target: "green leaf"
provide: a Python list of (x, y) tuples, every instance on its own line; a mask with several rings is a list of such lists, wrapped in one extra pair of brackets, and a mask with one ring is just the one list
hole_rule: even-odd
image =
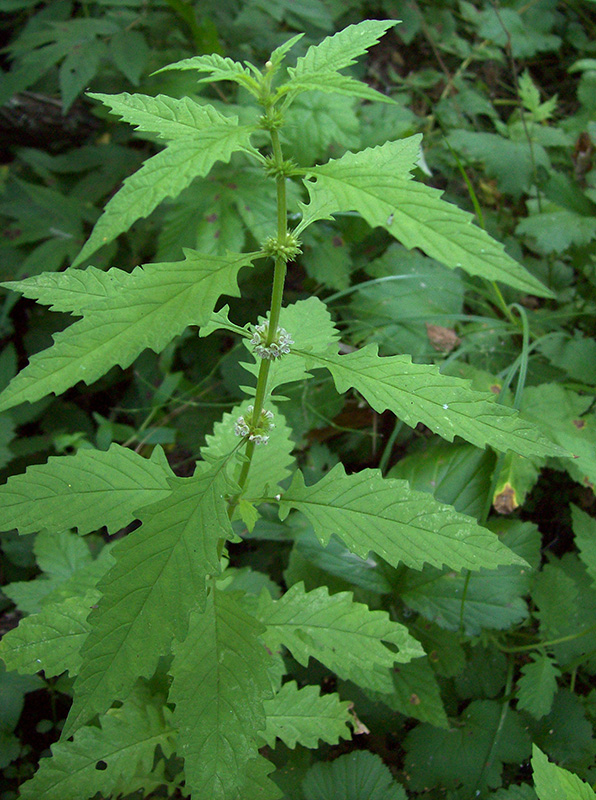
[(581, 698), (567, 689), (560, 689), (554, 699), (553, 706), (549, 714), (538, 721), (530, 719), (529, 729), (534, 743), (553, 759), (569, 768), (586, 774), (593, 767), (596, 754), (596, 743), (594, 736), (593, 724), (586, 714), (586, 710)]
[(356, 389), (378, 413), (390, 410), (412, 428), (421, 422), (450, 442), (457, 435), (482, 448), (488, 444), (498, 450), (513, 450), (521, 455), (567, 455), (565, 451), (547, 439), (535, 425), (525, 420), (513, 409), (495, 402), (495, 396), (488, 392), (472, 391), (468, 381), (441, 374), (434, 365), (413, 364), (409, 355), (379, 357), (377, 345), (371, 344), (355, 352), (339, 355), (330, 349), (325, 354), (300, 352), (309, 367), (324, 367), (330, 371), (334, 379), (338, 392), (342, 393), (351, 388)]
[(59, 81), (64, 113), (66, 113), (80, 92), (87, 87), (98, 71), (101, 61), (108, 52), (105, 43), (96, 38), (81, 43), (78, 47), (74, 47), (61, 64), (59, 71)]
[(228, 162), (234, 151), (250, 151), (250, 136), (255, 130), (255, 126), (239, 126), (237, 117), (225, 117), (209, 105), (202, 106), (189, 98), (177, 99), (162, 96), (154, 97), (124, 94), (118, 95), (96, 95), (129, 123), (135, 124), (138, 130), (158, 134), (171, 141), (166, 148), (145, 162), (141, 169), (125, 180), (123, 186), (107, 204), (89, 239), (72, 265), (78, 266), (101, 246), (109, 242), (128, 229), (139, 218), (148, 216), (165, 197), (175, 197), (197, 177), (207, 175), (216, 161)]
[(198, 797), (226, 800), (239, 797), (238, 790), (248, 763), (258, 756), (256, 733), (265, 729), (265, 713), (263, 704), (272, 694), (267, 670), (271, 659), (259, 638), (265, 628), (239, 606), (234, 596), (213, 588), (202, 612), (192, 612), (187, 638), (174, 646), (174, 658), (171, 669), (173, 681), (169, 697), (176, 705), (174, 720), (179, 730), (180, 754), (184, 756), (186, 785)]
[(413, 489), (427, 492), (433, 495), (437, 501), (451, 505), (459, 512), (474, 517), (479, 518), (484, 508), (495, 463), (495, 454), (489, 450), (482, 451), (464, 442), (447, 443), (438, 438), (424, 443), (423, 450), (412, 452), (403, 458), (387, 472), (387, 477), (407, 480)]
[[(199, 83), (222, 81), (226, 80), (235, 82), (245, 87), (254, 94), (257, 87), (255, 79), (248, 68), (230, 58), (225, 58), (216, 53), (196, 56), (182, 60), (166, 66), (157, 71), (158, 73), (173, 70), (191, 70), (208, 73), (207, 77), (199, 79)], [(298, 37), (294, 37), (290, 42), (294, 43)]]
[(24, 474), (10, 477), (7, 483), (0, 487), (0, 528), (6, 530), (17, 528), (21, 534), (65, 528), (77, 528), (81, 536), (105, 525), (111, 535), (132, 522), (137, 509), (168, 496), (171, 490), (167, 479), (173, 476), (161, 447), (157, 446), (148, 460), (133, 451), (113, 443), (107, 451), (81, 449), (73, 456), (50, 457), (46, 464), (30, 466)]
[(592, 581), (592, 585), (596, 588), (596, 520), (576, 506), (572, 504), (571, 509), (575, 543), (580, 553), (580, 558), (585, 565), (588, 573)]
[(304, 795), (310, 800), (407, 800), (404, 788), (395, 781), (390, 771), (383, 763), (378, 755), (365, 751), (356, 751), (341, 756), (330, 763), (317, 762), (308, 772), (302, 783)]
[(308, 685), (299, 689), (296, 682), (292, 681), (283, 685), (280, 691), (271, 700), (265, 700), (266, 726), (261, 735), (264, 741), (271, 747), (275, 747), (276, 738), (281, 739), (287, 747), (294, 749), (297, 743), (308, 748), (317, 748), (320, 739), (328, 744), (338, 744), (340, 738), (348, 739), (352, 737), (347, 723), (352, 719), (349, 712), (350, 705), (349, 701), (340, 701), (339, 696), (333, 693), (320, 696), (318, 687)]
[(317, 219), (327, 219), (335, 212), (357, 211), (372, 227), (381, 226), (408, 248), (418, 247), (431, 257), (451, 268), (459, 267), (471, 274), (503, 282), (521, 290), (541, 296), (551, 297), (553, 293), (505, 253), (503, 246), (473, 224), (470, 214), (442, 200), (440, 191), (412, 181), (409, 173), (419, 156), (420, 135), (354, 153), (347, 153), (341, 158), (313, 168), (307, 172), (311, 180), (304, 181), (310, 196), (309, 206), (302, 205), (303, 219), (297, 229), (298, 233)]
[(0, 642), (0, 655), (9, 670), (15, 670), (21, 673), (33, 674), (43, 670), (47, 678), (58, 675), (67, 669), (72, 677), (78, 673), (81, 660), (79, 652), (90, 630), (87, 620), (91, 606), (98, 600), (99, 593), (93, 590), (81, 597), (70, 597), (55, 603), (47, 604), (39, 613), (28, 616), (20, 620), (18, 627), (5, 633)]
[(499, 566), (496, 570), (478, 570), (468, 574), (457, 574), (451, 571), (440, 571), (426, 566), (421, 572), (408, 572), (402, 592), (402, 599), (411, 608), (422, 614), (425, 618), (451, 631), (457, 631), (462, 625), (467, 635), (478, 635), (483, 628), (502, 630), (506, 629), (528, 617), (528, 611), (524, 596), (529, 590), (531, 571), (526, 564), (538, 565), (539, 561), (540, 545), (540, 536), (535, 526), (529, 523), (503, 521), (496, 527), (500, 535), (492, 534), (502, 546), (508, 546), (523, 562), (523, 567), (516, 564)]
[(45, 573), (33, 580), (11, 583), (3, 587), (4, 593), (13, 600), (20, 610), (26, 613), (36, 613), (47, 599), (64, 583), (94, 563), (87, 543), (71, 532), (63, 530), (61, 531), (43, 531), (36, 536), (34, 550), (38, 566)]
[[(366, 605), (354, 602), (350, 592), (340, 592), (329, 596), (327, 587), (323, 586), (307, 593), (301, 582), (291, 587), (281, 599), (274, 601), (267, 592), (261, 592), (258, 617), (268, 627), (264, 638), (270, 650), (275, 650), (282, 644), (287, 647), (298, 662), (306, 667), (309, 657), (314, 657), (341, 677), (382, 692), (392, 692), (392, 683), (389, 669), (396, 661), (405, 662), (423, 655), (423, 650), (402, 625), (392, 621), (385, 611), (371, 611)], [(383, 642), (399, 646), (398, 652), (391, 651)]]
[(381, 698), (384, 703), (407, 717), (411, 717), (430, 724), (437, 728), (448, 728), (449, 726), (438, 683), (428, 658), (398, 665), (394, 670), (393, 680), (394, 686), (392, 693)]
[(594, 800), (596, 794), (589, 784), (582, 780), (575, 774), (548, 761), (547, 756), (534, 744), (531, 764), (533, 771), (534, 783), (539, 800)]
[(517, 708), (527, 710), (534, 718), (539, 719), (550, 712), (557, 689), (557, 677), (560, 677), (561, 673), (550, 656), (544, 652), (530, 654), (532, 661), (524, 665), (521, 670), (522, 676), (518, 681)]
[(406, 751), (405, 769), (411, 777), (409, 788), (413, 791), (423, 792), (430, 785), (443, 789), (461, 789), (466, 797), (477, 791), (484, 794), (488, 788), (495, 789), (502, 785), (501, 774), (505, 763), (520, 764), (530, 754), (530, 739), (518, 715), (510, 709), (502, 720), (501, 702), (489, 701), (473, 701), (466, 709), (457, 725), (448, 730), (436, 729), (427, 724), (420, 725), (407, 734), (404, 744)]
[(527, 419), (535, 423), (548, 437), (571, 453), (573, 457), (561, 462), (561, 467), (567, 470), (573, 479), (589, 487), (596, 487), (596, 414), (590, 411), (593, 399), (588, 395), (581, 395), (558, 384), (543, 384), (539, 386), (527, 387), (524, 391), (520, 408), (522, 415)]
[(151, 53), (145, 37), (139, 30), (125, 29), (111, 37), (109, 44), (110, 55), (117, 69), (134, 85), (138, 85), (145, 69)]
[(398, 24), (396, 20), (364, 20), (363, 22), (349, 26), (324, 40), (318, 45), (310, 47), (304, 56), (298, 58), (296, 67), (288, 67), (290, 81), (282, 87), (282, 91), (288, 88), (293, 95), (301, 91), (314, 90), (356, 96), (372, 100), (393, 101), (365, 84), (350, 77), (338, 74), (338, 71), (354, 64), (357, 57), (363, 54), (371, 47), (376, 44), (388, 29)]
[[(115, 365), (125, 368), (147, 347), (158, 353), (176, 336), (182, 333), (188, 325), (202, 325), (208, 323), (221, 293), (238, 295), (237, 274), (242, 267), (251, 265), (254, 254), (228, 254), (224, 256), (208, 256), (190, 250), (185, 252), (185, 260), (180, 262), (145, 265), (128, 274), (114, 268), (106, 274), (114, 279), (109, 286), (101, 282), (101, 289), (106, 289), (106, 296), (99, 301), (97, 273), (93, 271), (86, 279), (79, 276), (88, 274), (74, 269), (51, 277), (66, 289), (66, 293), (58, 292), (61, 308), (81, 284), (91, 286), (90, 297), (74, 299), (85, 316), (65, 330), (54, 335), (54, 346), (31, 357), (28, 366), (16, 376), (2, 395), (0, 411), (28, 400), (32, 402), (52, 392), (59, 394), (80, 380), (90, 384)], [(8, 284), (11, 288), (22, 290), (29, 296), (37, 297), (37, 284), (41, 285), (44, 302), (51, 301), (50, 278), (34, 279)]]
[[(180, 639), (186, 635), (189, 611), (205, 603), (206, 575), (220, 573), (220, 562), (217, 546), (219, 541), (234, 538), (223, 498), (235, 490), (226, 477), (222, 461), (201, 469), (191, 478), (170, 478), (171, 494), (167, 498), (144, 508), (137, 515), (144, 524), (120, 542), (112, 551), (117, 563), (98, 586), (103, 595), (98, 607), (89, 618), (92, 629), (83, 649), (83, 664), (75, 684), (75, 699), (62, 736), (68, 737), (95, 713), (103, 713), (115, 699), (125, 698), (138, 677), (152, 675), (160, 656), (168, 653), (173, 635)], [(146, 654), (142, 660), (138, 657), (139, 652)]]
[(372, 550), (394, 566), (401, 563), (419, 570), (425, 563), (459, 570), (465, 568), (476, 570), (482, 567), (493, 568), (503, 564), (525, 564), (524, 560), (507, 549), (496, 536), (478, 525), (475, 520), (460, 514), (450, 507), (438, 503), (428, 494), (411, 490), (406, 481), (383, 479), (378, 470), (366, 470), (347, 476), (342, 465), (338, 464), (314, 486), (305, 486), (302, 474), (297, 471), (291, 485), (279, 502), (281, 516), (286, 516), (291, 508), (301, 511), (313, 525), (316, 535), (324, 546), (335, 532), (352, 552), (365, 559)]
[[(136, 773), (147, 776), (152, 772), (155, 750), (158, 745), (166, 757), (172, 755), (175, 731), (170, 721), (171, 715), (160, 696), (153, 698), (146, 693), (136, 692), (119, 708), (112, 709), (100, 719), (101, 727), (86, 727), (77, 732), (72, 742), (63, 742), (52, 745), (52, 757), (42, 759), (38, 770), (34, 777), (20, 786), (20, 797), (24, 800), (82, 800), (99, 792), (107, 797), (128, 794)], [(151, 778), (146, 785), (149, 792), (160, 785), (159, 777), (156, 786), (151, 786)]]

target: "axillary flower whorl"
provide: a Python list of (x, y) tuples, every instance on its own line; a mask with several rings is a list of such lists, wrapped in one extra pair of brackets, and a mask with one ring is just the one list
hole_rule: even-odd
[(278, 327), (276, 333), (271, 342), (267, 345), (267, 341), (269, 334), (269, 323), (266, 322), (253, 328), (253, 335), (251, 339), (251, 344), (255, 345), (254, 352), (258, 357), (269, 360), (275, 360), (290, 352), (290, 345), (295, 342), (284, 328)]
[(252, 418), (255, 408), (251, 405), (247, 407), (246, 415), (242, 415), (237, 418), (234, 428), (235, 434), (240, 437), (246, 437), (256, 445), (268, 443), (270, 431), (275, 427), (273, 420), (274, 416), (272, 412), (264, 409), (261, 411), (258, 422), (254, 425)]

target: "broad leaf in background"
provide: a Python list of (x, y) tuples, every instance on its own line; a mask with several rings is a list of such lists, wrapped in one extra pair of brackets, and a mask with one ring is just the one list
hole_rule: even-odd
[(523, 291), (549, 298), (553, 293), (504, 252), (504, 248), (483, 230), (472, 224), (472, 215), (442, 200), (440, 191), (411, 180), (410, 172), (419, 156), (420, 135), (354, 153), (348, 153), (341, 158), (308, 170), (309, 180), (304, 180), (310, 196), (310, 204), (303, 207), (303, 220), (296, 230), (301, 230), (316, 220), (330, 218), (334, 212), (356, 211), (373, 227), (383, 227), (409, 249), (418, 247), (431, 257), (451, 268), (461, 268), (470, 274), (505, 283)]
[(383, 763), (378, 755), (362, 750), (343, 755), (329, 763), (319, 762), (310, 768), (302, 783), (303, 795), (311, 800), (374, 800), (406, 800), (406, 793), (403, 787), (395, 781), (390, 771)]
[(111, 241), (130, 227), (137, 219), (148, 216), (166, 197), (175, 197), (197, 177), (207, 175), (216, 161), (228, 162), (234, 151), (250, 150), (250, 136), (256, 130), (255, 126), (239, 126), (237, 118), (224, 116), (209, 105), (202, 106), (190, 98), (177, 99), (161, 95), (157, 97), (124, 93), (120, 95), (93, 95), (142, 132), (155, 134), (168, 141), (167, 148), (145, 162), (141, 169), (125, 180), (123, 186), (107, 204), (90, 237), (72, 265), (78, 266), (101, 246)]
[(502, 771), (505, 763), (519, 764), (530, 755), (530, 738), (519, 715), (511, 709), (501, 721), (501, 703), (489, 700), (481, 701), (476, 700), (469, 704), (456, 726), (448, 730), (437, 729), (427, 724), (420, 725), (406, 735), (404, 744), (406, 751), (405, 769), (410, 776), (409, 789), (423, 793), (425, 786), (436, 785), (455, 790), (461, 787), (467, 795), (476, 791), (483, 795), (488, 788), (496, 789), (502, 785)]
[(446, 570), (442, 572), (428, 566), (419, 572), (409, 571), (405, 578), (401, 596), (406, 604), (432, 622), (448, 630), (457, 631), (462, 627), (467, 635), (479, 635), (483, 628), (502, 630), (520, 622), (528, 617), (528, 608), (523, 596), (529, 591), (531, 574), (540, 565), (540, 535), (535, 526), (530, 523), (503, 520), (497, 524), (491, 523), (495, 538), (524, 561), (523, 567), (516, 564), (504, 565), (490, 571), (483, 569), (468, 573), (457, 574)]
[(165, 759), (173, 754), (177, 734), (171, 722), (171, 712), (163, 703), (163, 698), (150, 696), (147, 692), (137, 690), (118, 708), (112, 709), (100, 719), (101, 727), (86, 727), (76, 733), (72, 742), (63, 742), (52, 745), (52, 758), (42, 759), (39, 770), (33, 778), (20, 786), (20, 797), (24, 800), (80, 800), (84, 796), (90, 797), (100, 792), (107, 797), (130, 793), (143, 786), (148, 793), (160, 786), (159, 773), (151, 777), (156, 747), (160, 747)]
[(320, 688), (308, 685), (300, 688), (292, 681), (283, 685), (279, 692), (271, 699), (265, 701), (266, 726), (260, 735), (270, 747), (275, 747), (276, 738), (281, 739), (287, 747), (295, 748), (297, 743), (304, 747), (317, 748), (320, 739), (329, 744), (338, 744), (340, 738), (349, 739), (351, 734), (348, 724), (352, 719), (349, 711), (350, 703), (346, 701), (341, 701), (336, 693), (320, 695)]
[(77, 528), (80, 536), (95, 530), (104, 524), (111, 535), (133, 521), (135, 511), (139, 508), (167, 497), (172, 492), (167, 478), (174, 477), (161, 447), (156, 446), (150, 458), (144, 458), (133, 451), (113, 443), (107, 451), (81, 449), (74, 455), (66, 457), (51, 457), (46, 464), (30, 466), (24, 474), (12, 476), (0, 489), (0, 529), (18, 528), (21, 535), (47, 529), (55, 531), (65, 528)]
[(301, 473), (297, 470), (291, 485), (278, 501), (283, 519), (292, 507), (299, 510), (309, 519), (321, 544), (326, 545), (333, 533), (337, 534), (349, 549), (365, 560), (372, 551), (396, 567), (400, 563), (420, 570), (425, 563), (441, 567), (444, 563), (455, 570), (489, 568), (505, 564), (525, 564), (524, 560), (506, 548), (494, 534), (479, 526), (474, 519), (460, 514), (450, 507), (438, 503), (428, 494), (411, 490), (406, 481), (384, 479), (377, 470), (364, 470), (356, 474), (346, 475), (343, 465), (338, 464), (315, 485), (306, 487)]
[[(101, 600), (89, 619), (92, 629), (83, 649), (83, 664), (76, 682), (76, 697), (63, 734), (66, 738), (96, 713), (103, 713), (115, 698), (126, 697), (138, 677), (152, 675), (160, 656), (168, 653), (173, 635), (182, 640), (186, 634), (190, 611), (205, 604), (207, 575), (220, 573), (220, 562), (217, 546), (219, 541), (235, 538), (222, 497), (233, 492), (234, 488), (226, 477), (222, 461), (198, 470), (193, 478), (170, 478), (172, 491), (167, 498), (144, 508), (137, 514), (144, 524), (117, 544), (113, 552), (116, 564), (98, 586), (102, 593)], [(137, 657), (140, 651), (147, 653), (142, 661)]]
[(590, 785), (571, 772), (550, 762), (547, 756), (534, 744), (531, 763), (533, 771), (534, 783), (539, 800), (595, 800), (596, 794)]
[(378, 413), (389, 410), (413, 428), (421, 422), (450, 442), (457, 435), (482, 448), (488, 444), (501, 451), (511, 449), (523, 455), (567, 455), (565, 451), (545, 437), (537, 426), (525, 420), (512, 408), (496, 403), (494, 395), (473, 391), (468, 381), (441, 374), (435, 366), (412, 363), (411, 357), (405, 355), (378, 357), (378, 346), (372, 344), (354, 352), (340, 356), (330, 348), (325, 354), (300, 352), (310, 368), (319, 367), (328, 369), (333, 376), (338, 392), (342, 393), (351, 388), (356, 389)]
[(580, 557), (586, 568), (588, 574), (592, 581), (592, 586), (596, 589), (596, 520), (592, 517), (574, 505), (571, 505), (572, 518), (575, 543), (580, 553)]
[[(385, 611), (371, 611), (366, 605), (354, 602), (351, 593), (343, 592), (329, 595), (327, 587), (323, 586), (306, 593), (303, 584), (299, 583), (291, 587), (280, 600), (273, 600), (268, 593), (262, 591), (259, 601), (258, 618), (268, 627), (264, 638), (270, 650), (275, 650), (282, 644), (287, 647), (298, 662), (306, 666), (310, 656), (314, 657), (341, 677), (382, 692), (393, 691), (390, 670), (395, 662), (406, 662), (425, 654), (419, 643), (409, 635), (405, 626), (391, 620)], [(398, 652), (391, 651), (384, 642), (398, 646)]]
[[(189, 325), (202, 325), (207, 323), (221, 294), (238, 295), (237, 276), (240, 268), (251, 265), (254, 255), (229, 253), (225, 256), (208, 256), (191, 250), (185, 252), (185, 261), (170, 263), (148, 264), (129, 273), (114, 269), (108, 272), (115, 277), (108, 287), (104, 279), (100, 281), (101, 289), (107, 289), (104, 299), (98, 301), (98, 280), (96, 271), (89, 274), (74, 269), (52, 277), (60, 284), (65, 284), (69, 293), (82, 284), (82, 293), (91, 285), (91, 298), (88, 306), (82, 296), (77, 302), (83, 318), (55, 336), (53, 346), (31, 357), (28, 366), (19, 373), (2, 395), (0, 411), (25, 401), (33, 402), (51, 392), (59, 394), (81, 380), (90, 385), (116, 364), (125, 369), (146, 347), (159, 352)], [(38, 278), (5, 285), (36, 298)], [(45, 302), (52, 302), (52, 293), (47, 291), (47, 282), (45, 278), (40, 281)], [(59, 292), (61, 307), (69, 300)]]
[(241, 795), (237, 793), (249, 762), (259, 756), (255, 734), (265, 729), (265, 712), (263, 703), (273, 696), (267, 670), (271, 660), (259, 637), (265, 628), (241, 607), (234, 595), (212, 588), (203, 611), (192, 613), (187, 638), (174, 645), (174, 658), (171, 669), (173, 679), (169, 699), (176, 704), (174, 720), (179, 732), (180, 754), (184, 757), (186, 784), (197, 797), (225, 800)]

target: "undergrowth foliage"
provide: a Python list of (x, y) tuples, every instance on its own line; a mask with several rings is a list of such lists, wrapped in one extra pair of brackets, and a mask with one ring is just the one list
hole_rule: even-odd
[[(442, 668), (448, 676), (463, 654), (456, 632), (479, 636), (488, 602), (475, 578), (503, 580), (501, 629), (522, 620), (527, 610), (521, 599), (538, 554), (532, 525), (491, 530), (484, 509), (464, 512), (373, 468), (349, 473), (340, 462), (313, 477), (296, 466), (291, 422), (284, 414), (288, 385), (330, 375), (337, 393), (355, 391), (376, 412), (390, 411), (405, 424), (500, 453), (489, 501), (508, 485), (507, 465), (528, 465), (537, 471), (547, 458), (568, 459), (575, 440), (549, 437), (539, 413), (524, 415), (468, 381), (402, 355), (380, 355), (376, 342), (356, 349), (342, 347), (329, 307), (315, 295), (284, 305), (284, 283), (308, 236), (339, 214), (354, 212), (404, 245), (471, 276), (546, 299), (554, 294), (461, 210), (411, 176), (421, 159), (421, 137), (413, 134), (307, 167), (283, 155), (283, 131), (297, 103), (310, 92), (390, 103), (390, 98), (343, 72), (395, 25), (395, 21), (369, 20), (350, 26), (310, 48), (289, 68), (284, 63), (301, 34), (275, 49), (262, 68), (215, 54), (187, 58), (164, 69), (194, 72), (205, 82), (232, 81), (253, 99), (240, 118), (196, 99), (123, 93), (91, 95), (118, 117), (166, 145), (132, 174), (110, 200), (71, 268), (3, 284), (40, 303), (78, 318), (30, 361), (0, 396), (0, 411), (97, 381), (115, 366), (126, 368), (147, 348), (159, 353), (191, 326), (202, 338), (223, 331), (241, 343), (246, 354), (239, 380), (245, 399), (215, 424), (190, 477), (175, 476), (159, 444), (148, 458), (115, 442), (106, 450), (83, 448), (32, 466), (0, 487), (0, 527), (38, 534), (35, 547), (44, 577), (29, 594), (15, 583), (11, 594), (29, 614), (1, 641), (0, 654), (10, 670), (74, 675), (74, 699), (59, 742), (20, 791), (23, 800), (109, 796), (162, 787), (200, 800), (264, 800), (282, 797), (283, 778), (273, 781), (276, 746), (314, 748), (362, 733), (358, 704), (381, 703), (420, 720), (406, 744), (411, 791), (423, 791), (427, 777), (415, 767), (431, 742), (439, 781), (477, 795), (500, 786), (502, 765), (531, 756), (528, 735), (516, 716), (504, 717), (494, 700), (472, 700), (456, 736), (448, 737), (447, 716), (426, 654), (450, 653)], [(237, 253), (222, 229), (217, 251), (184, 250), (184, 259), (145, 264), (132, 270), (78, 268), (130, 226), (237, 156), (263, 171), (254, 191), (269, 182), (275, 199), (257, 251)], [(434, 626), (410, 625), (400, 611), (357, 600), (352, 591), (288, 580), (285, 593), (266, 574), (229, 567), (229, 555), (242, 536), (277, 540), (293, 528), (306, 551), (327, 552), (355, 569), (355, 583), (382, 594), (393, 590)], [(403, 796), (372, 754), (354, 752), (349, 762), (320, 765), (308, 773), (302, 788), (308, 798), (327, 783), (336, 788), (374, 774), (387, 788), (366, 798)], [(518, 704), (538, 719), (550, 711), (559, 669), (547, 651), (538, 648), (522, 669)], [(220, 299), (239, 297), (241, 271), (272, 268), (270, 307), (266, 318), (240, 319)], [(552, 765), (535, 745), (532, 763), (539, 795), (555, 782), (588, 790), (577, 776)], [(335, 675), (341, 690), (322, 693), (317, 686), (295, 679), (313, 658)], [(111, 535), (137, 521), (141, 525), (93, 555), (79, 537), (105, 527)], [(574, 524), (587, 553), (592, 548), (593, 520), (577, 508)], [(486, 751), (482, 769), (470, 768), (479, 740)], [(455, 758), (467, 765), (455, 782), (449, 770)], [(561, 591), (573, 592), (572, 577), (560, 570)], [(64, 579), (59, 558), (80, 565)], [(251, 220), (239, 212), (234, 224), (250, 228)], [(506, 734), (493, 740), (485, 733), (497, 728)], [(300, 212), (288, 216), (289, 197)]]

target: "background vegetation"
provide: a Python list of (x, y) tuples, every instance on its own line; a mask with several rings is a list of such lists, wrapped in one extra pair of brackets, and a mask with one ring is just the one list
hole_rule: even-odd
[[(596, 420), (593, 406), (596, 383), (596, 171), (592, 168), (596, 130), (596, 19), (594, 2), (405, 2), (275, 1), (98, 0), (94, 2), (0, 0), (4, 69), (1, 85), (0, 276), (7, 281), (67, 267), (77, 254), (103, 207), (125, 178), (161, 146), (108, 114), (83, 93), (134, 91), (198, 96), (243, 115), (243, 91), (226, 83), (198, 85), (193, 73), (154, 71), (191, 54), (214, 52), (259, 64), (294, 32), (307, 31), (296, 53), (348, 24), (376, 16), (403, 20), (358, 66), (355, 73), (398, 104), (371, 104), (336, 95), (306, 95), (293, 105), (283, 153), (306, 165), (418, 132), (424, 133), (420, 178), (475, 215), (477, 220), (557, 296), (553, 301), (540, 299), (455, 273), (347, 213), (306, 235), (304, 253), (289, 273), (289, 299), (319, 295), (334, 308), (345, 351), (375, 341), (385, 356), (405, 352), (495, 393), (577, 456), (571, 461), (498, 456), (457, 440), (449, 445), (420, 426), (414, 431), (364, 406), (356, 394), (338, 395), (330, 377), (294, 385), (283, 410), (295, 433), (295, 456), (314, 480), (340, 460), (349, 468), (378, 467), (485, 523), (532, 566), (458, 575), (428, 567), (418, 573), (356, 559), (336, 539), (323, 549), (309, 527), (262, 521), (231, 550), (232, 564), (246, 576), (259, 569), (276, 584), (348, 590), (373, 609), (386, 609), (422, 642), (429, 659), (402, 665), (391, 705), (340, 680), (316, 662), (290, 664), (292, 677), (336, 691), (355, 702), (359, 737), (314, 751), (280, 745), (266, 750), (288, 800), (386, 800), (418, 795), (532, 800), (530, 759), (533, 742), (556, 763), (595, 784), (596, 660)], [(160, 444), (177, 475), (188, 475), (216, 420), (240, 400), (242, 350), (223, 332), (202, 340), (189, 330), (158, 356), (147, 351), (126, 371), (115, 369), (92, 385), (0, 415), (1, 482), (50, 456), (119, 443), (148, 456)], [(94, 255), (94, 266), (132, 269), (140, 263), (180, 259), (185, 245), (216, 254), (221, 244), (252, 251), (276, 202), (256, 173), (234, 158)], [(69, 704), (71, 678), (0, 674), (0, 798), (13, 798), (58, 735)], [(83, 540), (65, 530), (60, 536), (2, 534), (1, 632), (43, 607), (44, 598), (85, 569), (108, 538), (102, 529)], [(0, 377), (2, 387), (72, 319), (6, 292), (2, 300)], [(162, 779), (133, 774), (121, 792), (180, 796), (175, 765), (162, 758)], [(242, 299), (231, 302), (239, 317), (252, 318), (268, 309), (268, 284), (256, 269), (244, 280)]]

